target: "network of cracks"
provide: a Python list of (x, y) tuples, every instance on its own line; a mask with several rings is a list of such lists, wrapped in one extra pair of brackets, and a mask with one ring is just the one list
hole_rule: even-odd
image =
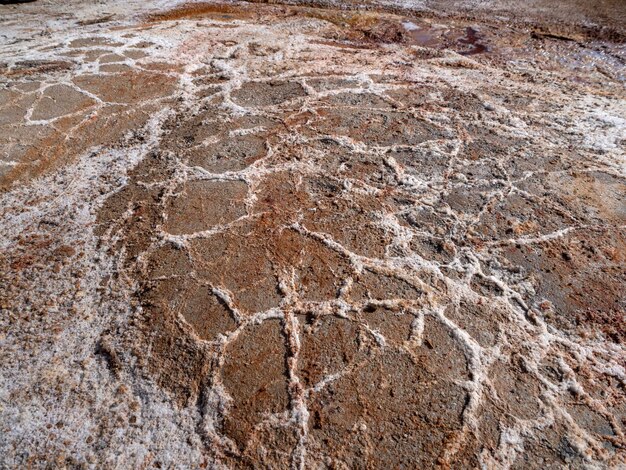
[[(94, 220), (99, 251), (120, 262), (116, 272), (100, 282), (112, 291), (129, 283), (137, 307), (128, 321), (115, 323), (100, 336), (96, 351), (113, 375), (131, 372), (155, 382), (179, 407), (199, 410), (198, 432), (211, 458), (230, 467), (391, 468), (500, 466), (537, 467), (624, 462), (626, 416), (622, 344), (624, 340), (625, 182), (611, 149), (594, 147), (593, 133), (611, 121), (575, 120), (586, 110), (567, 108), (576, 91), (537, 76), (532, 83), (454, 54), (433, 53), (420, 46), (394, 45), (395, 51), (309, 40), (327, 26), (310, 19), (288, 18), (276, 25), (250, 25), (239, 18), (230, 26), (208, 21), (206, 33), (191, 32), (198, 24), (177, 23), (187, 34), (177, 50), (194, 58), (193, 64), (140, 65), (156, 45), (147, 41), (134, 61), (119, 32), (90, 46), (121, 49), (106, 52), (105, 73), (86, 73), (44, 88), (27, 117), (40, 124), (51, 120), (80, 135), (77, 148), (93, 144), (90, 136), (135, 129), (124, 145), (146, 149), (122, 186), (106, 196)], [(482, 75), (499, 79), (475, 92), (459, 83), (475, 82)], [(93, 106), (105, 113), (104, 124), (93, 121)], [(130, 79), (140, 84), (134, 89), (116, 86)], [(45, 96), (68, 94), (60, 104)], [(166, 34), (166, 20), (154, 34)]]
[[(185, 404), (218, 407), (211, 433), (221, 460), (274, 467), (290, 463), (399, 466), (478, 463), (492, 452), (499, 459), (523, 438), (526, 458), (554, 463), (574, 462), (582, 456), (566, 436), (586, 443), (586, 452), (613, 453), (622, 445), (622, 393), (612, 377), (599, 377), (569, 360), (576, 350), (561, 332), (578, 333), (580, 328), (599, 327), (610, 342), (623, 341), (620, 319), (624, 232), (616, 226), (624, 214), (604, 212), (607, 204), (619, 208), (624, 180), (604, 171), (588, 171), (576, 152), (559, 152), (537, 159), (523, 157), (533, 141), (499, 136), (469, 125), (463, 116), (484, 107), (473, 96), (453, 90), (379, 82), (366, 75), (357, 80), (342, 76), (246, 81), (228, 95), (239, 112), (234, 116), (211, 103), (193, 112), (181, 111), (166, 120), (159, 146), (132, 171), (130, 184), (107, 201), (99, 218), (108, 235), (118, 232), (131, 269), (140, 283), (138, 294), (142, 307), (140, 342), (131, 334), (134, 352), (158, 382)], [(425, 109), (441, 113), (443, 106), (458, 123), (438, 124)], [(577, 388), (587, 373), (594, 386)], [(586, 191), (588, 204), (580, 204), (580, 191)]]

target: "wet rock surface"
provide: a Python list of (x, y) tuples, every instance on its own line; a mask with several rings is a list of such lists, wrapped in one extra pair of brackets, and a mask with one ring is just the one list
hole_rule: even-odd
[[(619, 37), (619, 14), (601, 30), (582, 23), (546, 18), (543, 24), (519, 11), (505, 22), (476, 9), (473, 17), (438, 13), (436, 2), (404, 6), (383, 1), (363, 11), (324, 4), (172, 3), (91, 6), (74, 15), (47, 2), (14, 6), (1, 21), (8, 40), (0, 46), (0, 340), (0, 463), (7, 468), (542, 468), (618, 468), (626, 463), (626, 301), (626, 215), (624, 47)], [(45, 34), (28, 41), (36, 14), (48, 19)]]

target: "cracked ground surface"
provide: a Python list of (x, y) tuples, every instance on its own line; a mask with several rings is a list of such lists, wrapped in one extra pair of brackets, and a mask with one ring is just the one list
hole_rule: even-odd
[(572, 18), (540, 19), (503, 3), (442, 13), (445, 2), (405, 3), (329, 4), (145, 3), (132, 2), (100, 4), (46, 2), (0, 7), (0, 300), (0, 467), (9, 468), (619, 468), (626, 465), (626, 184), (623, 4), (589, 13), (571, 1)]

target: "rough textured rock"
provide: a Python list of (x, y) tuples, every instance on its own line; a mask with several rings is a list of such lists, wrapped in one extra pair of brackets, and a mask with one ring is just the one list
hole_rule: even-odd
[(0, 143), (0, 468), (619, 468), (626, 465), (626, 302), (626, 211), (624, 53), (624, 8), (620, 2), (604, 2), (593, 10), (584, 2), (535, 0), (521, 6), (507, 2), (394, 1), (358, 2), (225, 2), (40, 2), (0, 7)]

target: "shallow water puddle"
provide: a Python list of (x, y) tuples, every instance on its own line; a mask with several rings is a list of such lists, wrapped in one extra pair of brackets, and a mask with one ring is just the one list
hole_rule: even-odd
[(411, 21), (403, 21), (402, 25), (407, 32), (410, 38), (410, 43), (416, 45), (424, 47), (433, 47), (441, 45), (442, 41), (441, 35), (434, 29), (428, 26), (419, 26)]

